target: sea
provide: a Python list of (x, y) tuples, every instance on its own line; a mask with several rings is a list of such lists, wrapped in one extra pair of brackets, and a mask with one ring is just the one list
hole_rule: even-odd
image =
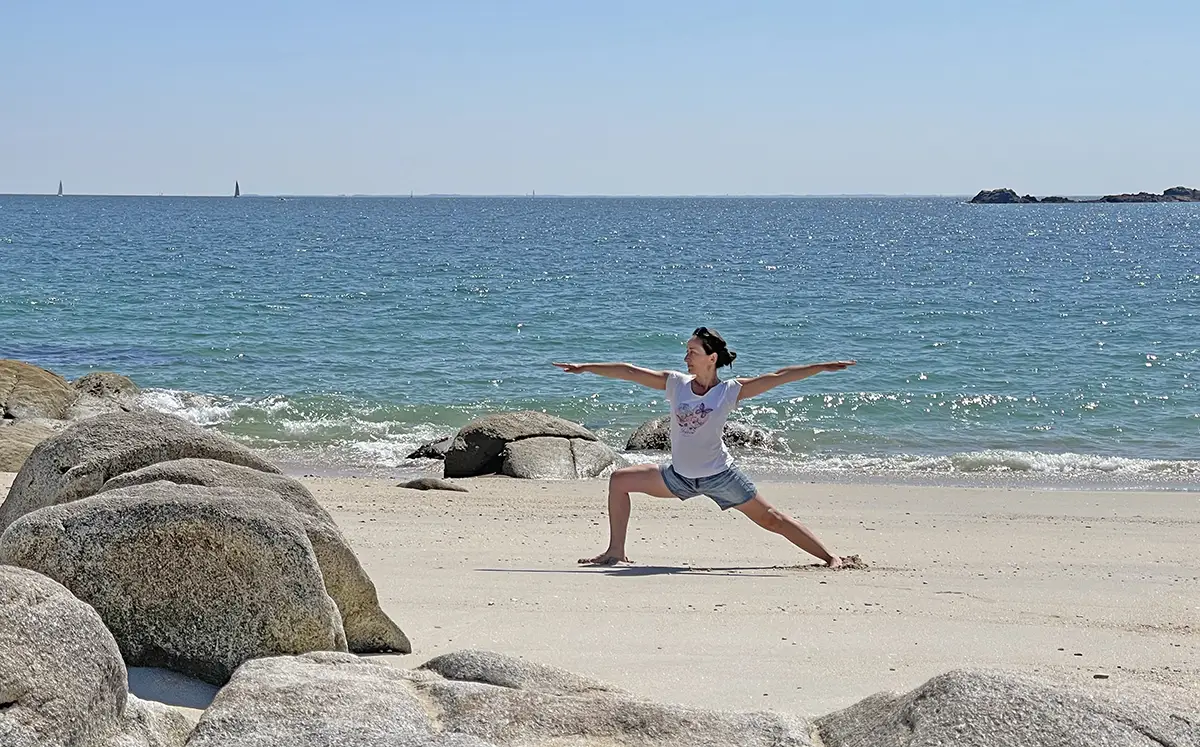
[[(667, 412), (662, 392), (596, 376), (563, 374), (551, 362), (626, 361), (657, 369), (683, 369), (684, 342), (696, 326), (716, 327), (739, 355), (730, 376), (752, 376), (788, 365), (853, 358), (857, 366), (797, 382), (744, 402), (733, 417), (779, 436), (776, 447), (737, 454), (751, 474), (794, 480), (1200, 489), (1200, 204), (970, 205), (960, 198), (149, 197), (1, 196), (0, 206), (0, 358), (22, 359), (71, 378), (102, 369), (126, 374), (143, 388), (142, 403), (213, 428), (298, 470), (319, 474), (406, 475), (433, 471), (436, 463), (406, 458), (413, 449), (487, 413), (531, 408), (580, 422), (620, 452), (638, 424)], [(636, 462), (663, 457), (629, 453)]]

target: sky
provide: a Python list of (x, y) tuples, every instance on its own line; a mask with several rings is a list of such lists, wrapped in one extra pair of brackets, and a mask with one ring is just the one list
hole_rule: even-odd
[(1200, 185), (1200, 66), (1195, 65), (1200, 3), (1091, 2), (869, 2), (609, 0), (362, 2), (123, 2), (0, 0), (0, 193), (43, 193), (63, 185), (74, 194), (229, 194), (238, 180), (243, 192), (265, 194), (555, 194), (578, 195), (968, 194), (1005, 185), (1022, 193), (1088, 195)]

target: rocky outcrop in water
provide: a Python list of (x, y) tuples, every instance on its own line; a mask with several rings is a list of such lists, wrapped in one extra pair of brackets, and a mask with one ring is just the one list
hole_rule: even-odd
[(983, 190), (970, 200), (970, 204), (1019, 204), (1028, 203), (1057, 204), (1081, 202), (1086, 203), (1155, 203), (1178, 202), (1200, 202), (1200, 190), (1183, 187), (1173, 187), (1160, 194), (1155, 194), (1143, 192), (1108, 195), (1092, 200), (1074, 200), (1064, 197), (1052, 196), (1039, 199), (1030, 195), (1018, 196), (1016, 192), (1010, 189)]

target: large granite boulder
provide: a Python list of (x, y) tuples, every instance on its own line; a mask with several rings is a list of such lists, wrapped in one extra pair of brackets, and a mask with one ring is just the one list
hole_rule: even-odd
[(38, 444), (50, 437), (56, 432), (53, 428), (43, 425), (44, 419), (23, 419), (18, 421), (12, 421), (7, 425), (0, 425), (0, 472), (18, 472)]
[(1197, 747), (1200, 743), (1200, 695), (1193, 694), (1192, 706), (1185, 710), (1164, 705), (1163, 700), (1134, 687), (1117, 696), (1088, 692), (1081, 688), (1008, 673), (960, 670), (941, 675), (905, 695), (881, 693), (816, 721), (823, 744), (827, 747), (904, 747), (922, 745), (953, 745), (957, 747), (995, 747), (1003, 744), (1024, 747), (1162, 747)]
[(41, 747), (47, 745), (81, 747), (182, 747), (192, 726), (186, 717), (162, 705), (141, 701), (127, 693), (127, 674), (116, 643), (96, 611), (78, 599), (59, 583), (35, 572), (11, 566), (0, 566), (0, 743), (7, 747)]
[(406, 457), (408, 459), (417, 459), (422, 458), (444, 460), (448, 451), (450, 450), (454, 442), (454, 436), (447, 437), (427, 442), (421, 445)]
[(149, 411), (136, 413), (112, 413), (81, 421), (37, 445), (15, 478), (7, 497), (0, 507), (0, 532), (19, 517), (31, 511), (93, 495), (111, 478), (159, 462), (187, 458), (205, 458), (246, 466), (265, 472), (278, 473), (278, 469), (249, 450), (218, 434), (171, 415)]
[(0, 359), (0, 418), (7, 419), (34, 418), (48, 418), (61, 419), (66, 417), (68, 409), (75, 401), (77, 393), (64, 378), (58, 375), (34, 365), (16, 360)]
[(58, 581), (96, 610), (116, 639), (127, 665), (165, 667), (221, 685), (243, 661), (258, 657), (321, 650), (346, 650), (346, 642), (337, 606), (327, 593), (314, 552), (298, 513), (271, 491), (252, 488), (209, 488), (158, 482), (116, 490), (36, 511), (17, 519), (0, 537), (0, 562), (35, 570)]
[(302, 484), (288, 477), (211, 459), (183, 459), (158, 463), (116, 476), (100, 487), (103, 491), (162, 481), (178, 484), (239, 489), (252, 488), (269, 490), (296, 510), (312, 545), (329, 595), (338, 606), (350, 651), (361, 653), (394, 652), (411, 653), (411, 644), (401, 629), (380, 610), (376, 589), (331, 516)]
[(540, 412), (523, 411), (488, 415), (475, 420), (463, 427), (455, 437), (452, 445), (445, 457), (444, 478), (460, 478), (501, 472), (507, 448), (513, 443), (527, 439), (547, 437), (587, 441), (599, 441), (596, 436), (578, 424)]
[[(809, 724), (801, 719), (771, 712), (733, 713), (660, 704), (636, 698), (565, 671), (533, 665), (502, 655), (466, 652), (430, 662), (427, 669), (409, 671), (350, 656), (324, 653), (250, 661), (241, 667), (204, 714), (188, 747), (213, 747), (233, 744), (249, 747), (300, 743), (313, 747), (353, 744), (365, 747), (406, 745), (472, 747), (560, 747), (564, 745), (636, 745), (640, 747), (803, 747), (811, 744)], [(436, 670), (448, 671), (455, 679), (441, 677)]]
[(613, 463), (616, 457), (615, 453), (603, 443), (579, 438), (536, 437), (509, 442), (502, 454), (500, 473), (508, 476), (529, 479), (583, 479), (597, 476)]
[[(727, 421), (723, 430), (723, 440), (729, 448), (755, 449), (778, 451), (786, 451), (786, 443), (767, 431), (744, 423)], [(644, 423), (631, 435), (626, 444), (626, 451), (671, 451), (670, 428), (670, 416), (664, 416)]]

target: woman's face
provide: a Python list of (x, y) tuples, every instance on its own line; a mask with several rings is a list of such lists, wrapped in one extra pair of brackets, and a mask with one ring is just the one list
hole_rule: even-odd
[(689, 373), (695, 374), (706, 373), (715, 370), (717, 357), (715, 353), (711, 354), (706, 353), (701, 342), (697, 337), (693, 336), (688, 341), (684, 361)]

